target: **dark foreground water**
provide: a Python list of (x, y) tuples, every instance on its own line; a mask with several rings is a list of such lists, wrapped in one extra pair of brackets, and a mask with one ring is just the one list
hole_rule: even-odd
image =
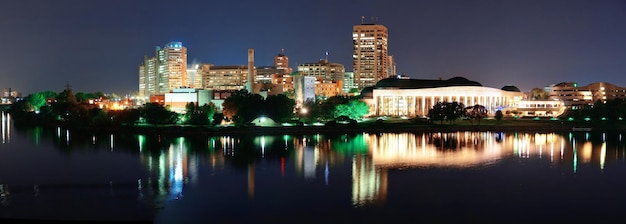
[(367, 133), (348, 135), (315, 135), (179, 137), (77, 133), (62, 129), (24, 128), (12, 126), (8, 115), (3, 114), (0, 148), (0, 220), (70, 220), (93, 221), (148, 221), (158, 223), (262, 223), (379, 222), (469, 222), (497, 221), (508, 222), (575, 221), (612, 222), (626, 219), (626, 148), (621, 133), (576, 132), (568, 133), (515, 133), (469, 132), (415, 134), (411, 133)]

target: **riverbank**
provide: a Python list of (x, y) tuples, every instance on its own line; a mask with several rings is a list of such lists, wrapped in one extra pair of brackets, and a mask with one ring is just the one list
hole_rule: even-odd
[(461, 122), (453, 124), (441, 124), (401, 122), (379, 123), (361, 123), (354, 125), (342, 124), (338, 124), (330, 126), (318, 126), (314, 125), (270, 127), (248, 126), (185, 126), (173, 125), (153, 126), (149, 125), (129, 126), (63, 127), (71, 130), (102, 133), (131, 134), (163, 135), (168, 136), (211, 136), (234, 135), (283, 135), (287, 134), (294, 135), (323, 134), (331, 135), (336, 134), (367, 133), (401, 133), (405, 132), (418, 133), (441, 132), (478, 131), (482, 132), (486, 131), (493, 132), (535, 132), (539, 133), (560, 132), (572, 132), (574, 127), (585, 127), (591, 128), (591, 131), (606, 132), (622, 132), (626, 131), (623, 125), (615, 125), (587, 124), (583, 126), (579, 123), (555, 122), (548, 121), (540, 122), (530, 120), (528, 121), (515, 121), (498, 123), (490, 122), (486, 122), (482, 124), (469, 124)]

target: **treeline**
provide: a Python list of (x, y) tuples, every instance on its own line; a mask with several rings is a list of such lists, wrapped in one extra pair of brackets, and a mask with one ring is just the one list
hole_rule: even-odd
[(224, 100), (221, 112), (215, 104), (197, 105), (193, 103), (187, 103), (184, 113), (180, 114), (172, 111), (159, 103), (147, 103), (138, 108), (129, 108), (121, 110), (110, 110), (106, 108), (102, 108), (90, 101), (102, 101), (105, 96), (101, 93), (80, 93), (74, 94), (69, 88), (58, 94), (51, 91), (46, 91), (32, 94), (22, 100), (12, 104), (10, 110), (16, 122), (36, 124), (74, 126), (114, 126), (146, 124), (151, 125), (202, 125), (211, 126), (226, 122), (231, 122), (237, 125), (244, 125), (258, 117), (267, 117), (279, 122), (314, 122), (330, 120), (340, 117), (346, 117), (352, 119), (360, 119), (368, 113), (368, 106), (357, 98), (336, 96), (320, 102), (306, 102), (302, 108), (295, 108), (295, 101), (283, 94), (273, 95), (264, 98), (258, 94), (253, 94), (243, 90), (233, 92), (231, 96)]
[(619, 122), (623, 122), (624, 119), (626, 119), (626, 100), (624, 99), (619, 98), (615, 99), (607, 100), (606, 103), (598, 100), (592, 105), (567, 111), (562, 117), (578, 120), (604, 121)]

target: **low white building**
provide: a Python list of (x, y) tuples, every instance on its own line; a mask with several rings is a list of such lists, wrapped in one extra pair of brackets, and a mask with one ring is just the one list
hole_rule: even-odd
[(179, 113), (186, 113), (186, 105), (190, 102), (194, 103), (200, 106), (207, 104), (211, 102), (211, 95), (210, 91), (201, 89), (189, 88), (181, 88), (175, 89), (172, 92), (164, 94), (164, 105), (172, 111)]
[(524, 98), (524, 94), (515, 87), (511, 86), (506, 86), (501, 89), (482, 86), (479, 82), (470, 81), (461, 77), (456, 77), (448, 80), (429, 80), (407, 79), (388, 78), (380, 81), (373, 87), (365, 88), (361, 93), (363, 99), (370, 107), (370, 116), (407, 116), (411, 117), (420, 116), (427, 116), (430, 109), (438, 102), (458, 102), (462, 103), (466, 106), (471, 106), (476, 104), (485, 106), (491, 115), (498, 110), (504, 111), (513, 109), (519, 101)]

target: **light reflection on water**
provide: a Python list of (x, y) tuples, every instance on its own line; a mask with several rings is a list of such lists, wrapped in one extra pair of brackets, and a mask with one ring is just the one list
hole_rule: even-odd
[[(158, 210), (167, 208), (169, 203), (188, 200), (186, 192), (189, 188), (198, 190), (206, 186), (205, 181), (221, 174), (241, 170), (245, 172), (245, 192), (239, 192), (245, 195), (249, 201), (262, 200), (263, 196), (269, 193), (265, 185), (286, 178), (290, 182), (312, 182), (321, 181), (327, 190), (341, 185), (339, 178), (347, 178), (350, 183), (350, 206), (358, 208), (374, 205), (383, 206), (388, 203), (390, 193), (390, 171), (452, 169), (472, 169), (492, 166), (507, 160), (538, 160), (547, 161), (555, 167), (566, 167), (573, 174), (583, 169), (604, 171), (613, 162), (624, 162), (626, 154), (621, 134), (572, 132), (563, 134), (553, 133), (454, 132), (450, 133), (388, 133), (340, 135), (333, 136), (317, 135), (295, 136), (291, 135), (242, 137), (238, 136), (172, 137), (144, 135), (125, 136), (109, 135), (99, 136), (94, 134), (82, 135), (59, 127), (51, 134), (39, 128), (32, 128), (18, 134), (27, 136), (37, 145), (46, 144), (46, 136), (53, 138), (57, 149), (76, 160), (95, 159), (81, 156), (81, 152), (96, 148), (115, 154), (129, 154), (137, 157), (146, 174), (120, 182), (102, 178), (102, 186), (108, 186), (114, 193), (116, 184), (132, 186), (137, 201), (146, 202)], [(42, 197), (52, 185), (39, 183), (36, 174), (29, 185), (23, 182), (16, 184), (9, 182), (0, 183), (0, 206), (11, 206), (11, 200), (15, 200), (10, 189)], [(4, 139), (10, 139), (10, 128), (2, 127), (3, 146), (10, 146), (21, 138), (15, 138), (10, 142)], [(1, 175), (16, 175), (1, 171)], [(89, 167), (73, 167), (80, 170)], [(343, 174), (346, 168), (350, 176)], [(7, 181), (15, 178), (0, 178)], [(80, 186), (70, 184), (68, 188)], [(21, 153), (15, 149), (12, 153)]]

